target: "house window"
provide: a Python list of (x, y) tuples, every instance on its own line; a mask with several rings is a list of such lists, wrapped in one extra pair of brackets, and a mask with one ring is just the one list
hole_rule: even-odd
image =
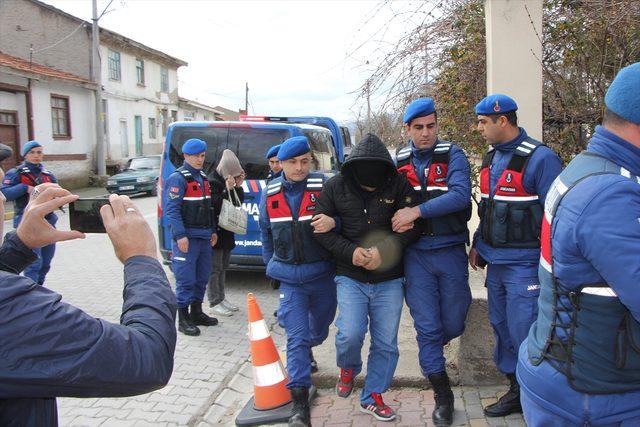
[(109, 79), (119, 81), (121, 80), (121, 70), (120, 53), (116, 51), (110, 50), (108, 52), (108, 63)]
[(144, 68), (144, 61), (141, 59), (136, 58), (136, 68), (137, 84), (140, 85), (144, 85), (145, 83)]
[(167, 68), (161, 66), (161, 91), (164, 92), (169, 92), (169, 73)]
[(156, 119), (154, 118), (148, 118), (149, 132), (149, 138), (152, 139), (156, 139)]
[(71, 129), (69, 109), (69, 98), (65, 96), (55, 95), (51, 95), (51, 106), (52, 122), (53, 138), (66, 139), (71, 138)]
[(185, 111), (184, 114), (184, 121), (193, 121), (195, 116), (195, 113), (192, 111)]

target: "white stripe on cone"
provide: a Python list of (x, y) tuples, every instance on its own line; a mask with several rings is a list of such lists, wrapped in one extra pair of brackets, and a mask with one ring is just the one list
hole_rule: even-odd
[(265, 322), (263, 319), (249, 323), (249, 339), (252, 341), (256, 341), (264, 339), (269, 337), (270, 335), (269, 331)]
[(254, 385), (260, 387), (266, 387), (274, 385), (279, 383), (286, 378), (281, 362), (278, 359), (277, 361), (267, 365), (261, 366), (253, 366)]

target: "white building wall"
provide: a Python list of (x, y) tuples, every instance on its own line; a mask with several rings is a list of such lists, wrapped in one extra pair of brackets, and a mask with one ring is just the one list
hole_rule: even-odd
[[(35, 81), (32, 84), (32, 91), (34, 130), (34, 137), (46, 147), (46, 154), (86, 154), (95, 146), (94, 125), (95, 121), (93, 113), (94, 101), (93, 94), (91, 90), (58, 83)], [(71, 138), (62, 140), (54, 140), (53, 135), (51, 105), (51, 94), (69, 97)]]
[[(161, 152), (164, 139), (162, 132), (162, 108), (167, 110), (168, 122), (171, 122), (171, 111), (178, 111), (177, 98), (177, 72), (175, 68), (168, 67), (169, 81), (169, 92), (161, 92), (161, 65), (143, 56), (137, 56), (120, 48), (111, 47), (107, 45), (101, 45), (102, 67), (102, 78), (104, 89), (103, 97), (107, 102), (106, 118), (108, 127), (107, 136), (109, 143), (107, 147), (108, 158), (112, 164), (123, 164), (127, 158), (136, 156), (135, 116), (140, 116), (142, 120), (142, 154), (156, 154)], [(109, 50), (120, 52), (120, 81), (110, 79), (108, 64)], [(144, 59), (145, 85), (137, 84), (136, 58)], [(156, 138), (150, 138), (149, 118), (155, 118), (156, 124)], [(126, 140), (126, 148), (122, 146)]]
[[(59, 179), (77, 185), (84, 185), (88, 182), (92, 167), (95, 145), (95, 135), (94, 94), (91, 90), (63, 83), (40, 81), (33, 80), (31, 87), (32, 91), (34, 136), (44, 147), (45, 155), (61, 156), (66, 155), (86, 156), (85, 160), (66, 159), (46, 161), (46, 167), (52, 171)], [(53, 138), (51, 106), (51, 94), (63, 95), (69, 97), (69, 108), (71, 135), (69, 139), (58, 140)]]

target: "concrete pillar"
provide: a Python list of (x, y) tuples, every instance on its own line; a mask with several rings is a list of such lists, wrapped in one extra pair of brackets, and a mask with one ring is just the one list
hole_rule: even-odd
[(543, 0), (485, 0), (486, 36), (487, 94), (501, 93), (511, 96), (518, 104), (518, 112), (519, 124), (526, 129), (529, 135), (541, 141), (542, 135), (542, 67), (540, 61), (542, 57), (542, 45), (539, 38), (542, 34), (542, 20)]

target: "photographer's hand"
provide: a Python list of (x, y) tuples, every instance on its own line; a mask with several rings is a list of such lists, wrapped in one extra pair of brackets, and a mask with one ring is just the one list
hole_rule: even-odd
[(157, 258), (157, 249), (155, 239), (149, 226), (142, 215), (127, 196), (120, 196), (113, 194), (109, 197), (110, 205), (103, 205), (100, 212), (108, 235), (113, 245), (116, 255), (120, 261), (124, 263), (131, 257), (139, 255)]
[(28, 204), (16, 232), (20, 240), (28, 247), (32, 249), (49, 245), (57, 242), (86, 237), (83, 233), (74, 230), (68, 231), (56, 230), (45, 218), (46, 215), (63, 206), (78, 199), (79, 196), (73, 195), (68, 191), (58, 186), (48, 186), (34, 198)]

